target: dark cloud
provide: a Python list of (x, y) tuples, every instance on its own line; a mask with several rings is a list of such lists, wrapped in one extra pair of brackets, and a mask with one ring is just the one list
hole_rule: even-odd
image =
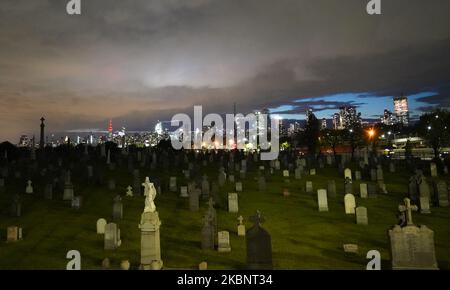
[[(414, 0), (383, 1), (383, 16), (368, 16), (365, 12), (366, 1), (356, 0), (338, 1), (316, 0), (132, 0), (83, 0), (82, 16), (68, 16), (65, 12), (65, 0), (3, 0), (0, 6), (0, 139), (16, 140), (19, 134), (37, 132), (40, 115), (45, 115), (51, 130), (104, 127), (108, 119), (132, 129), (145, 129), (153, 127), (156, 120), (168, 120), (175, 113), (192, 112), (193, 105), (204, 105), (204, 112), (231, 113), (234, 101), (242, 113), (264, 107), (275, 107), (301, 99), (346, 92), (366, 92), (384, 95), (409, 94), (436, 87), (440, 95), (448, 97), (448, 89), (441, 87), (450, 83), (450, 17), (450, 2), (446, 0), (424, 1)], [(337, 108), (340, 103), (316, 104), (318, 108)], [(437, 104), (449, 105), (442, 97)], [(424, 99), (428, 104), (438, 100)]]

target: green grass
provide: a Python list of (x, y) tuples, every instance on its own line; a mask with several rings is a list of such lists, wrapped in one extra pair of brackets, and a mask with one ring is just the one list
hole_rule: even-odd
[[(295, 180), (292, 176), (289, 184), (284, 183), (281, 171), (276, 171), (265, 192), (258, 192), (255, 172), (249, 172), (243, 183), (243, 192), (239, 194), (239, 215), (226, 212), (226, 197), (228, 192), (235, 192), (229, 182), (220, 191), (224, 208), (218, 209), (219, 230), (229, 230), (230, 234), (232, 253), (222, 253), (201, 250), (201, 236), (202, 216), (208, 207), (206, 201), (201, 201), (200, 212), (189, 212), (188, 200), (179, 198), (177, 193), (165, 192), (157, 197), (155, 201), (162, 223), (160, 230), (162, 258), (166, 269), (196, 269), (200, 261), (208, 261), (208, 269), (244, 269), (246, 261), (245, 238), (237, 236), (237, 217), (243, 214), (247, 228), (252, 225), (247, 219), (257, 210), (261, 211), (266, 220), (264, 226), (272, 236), (273, 260), (275, 269), (364, 269), (367, 262), (365, 255), (371, 249), (380, 250), (383, 268), (390, 268), (389, 246), (387, 230), (397, 223), (397, 208), (406, 194), (409, 174), (399, 166), (397, 174), (391, 174), (385, 169), (385, 180), (389, 195), (380, 195), (375, 199), (356, 199), (357, 205), (368, 207), (369, 226), (356, 225), (354, 215), (346, 215), (344, 211), (343, 176), (334, 168), (317, 169), (317, 176), (302, 176), (302, 180)], [(75, 195), (83, 195), (83, 207), (77, 211), (70, 208), (70, 204), (61, 200), (62, 193), (54, 193), (54, 200), (48, 201), (31, 195), (21, 194), (23, 215), (17, 219), (2, 214), (0, 222), (0, 269), (66, 269), (66, 253), (73, 249), (81, 252), (82, 269), (101, 269), (101, 262), (106, 256), (110, 259), (112, 268), (119, 268), (120, 260), (129, 259), (133, 269), (139, 267), (140, 247), (140, 233), (138, 225), (144, 205), (144, 197), (123, 198), (124, 208), (124, 219), (117, 222), (121, 230), (122, 246), (116, 250), (103, 250), (103, 235), (96, 235), (96, 222), (101, 216), (111, 222), (113, 197), (118, 194), (125, 195), (127, 185), (132, 184), (131, 174), (117, 167), (116, 171), (107, 173), (105, 180), (110, 176), (115, 176), (117, 190), (111, 192), (105, 187), (82, 185), (75, 176)], [(413, 213), (415, 224), (425, 224), (435, 232), (435, 241), (438, 263), (441, 269), (450, 269), (450, 208), (432, 208), (432, 213), (428, 215)], [(316, 189), (327, 188), (327, 180), (336, 179), (337, 197), (328, 199), (329, 212), (318, 212)], [(8, 207), (11, 194), (24, 192), (26, 183), (22, 180), (7, 185), (6, 192), (0, 194), (0, 209)], [(24, 240), (14, 243), (6, 243), (6, 228), (11, 225), (17, 225), (23, 228)], [(342, 247), (346, 242), (359, 244), (359, 254), (345, 254)], [(314, 194), (306, 193), (304, 189), (306, 180), (313, 180)], [(204, 168), (211, 180), (216, 178), (217, 168)], [(153, 176), (160, 173), (141, 170), (141, 177)], [(284, 187), (289, 188), (291, 196), (283, 198), (282, 191)], [(359, 181), (353, 183), (355, 195), (359, 192)], [(184, 183), (182, 176), (178, 174), (178, 186)], [(43, 185), (35, 182), (35, 190), (43, 189)]]

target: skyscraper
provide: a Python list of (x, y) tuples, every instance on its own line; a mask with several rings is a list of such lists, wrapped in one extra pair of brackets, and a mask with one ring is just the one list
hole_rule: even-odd
[(43, 116), (40, 120), (41, 121), (40, 130), (40, 139), (39, 148), (42, 149), (44, 148), (45, 142), (45, 135), (44, 137), (45, 133), (45, 126), (44, 122), (45, 120)]
[(381, 123), (388, 126), (394, 125), (396, 123), (396, 119), (393, 113), (385, 108), (383, 116), (381, 116)]
[(339, 118), (339, 124), (340, 122), (338, 129), (346, 129), (351, 127), (356, 124), (361, 124), (362, 120), (361, 117), (361, 113), (358, 113), (355, 106), (342, 106), (344, 107), (340, 107)]
[(110, 118), (108, 128), (108, 137), (111, 142), (113, 135), (113, 130), (112, 121)]
[(334, 130), (338, 130), (341, 129), (340, 126), (340, 117), (339, 113), (334, 113), (333, 116), (333, 128)]
[(394, 106), (394, 111), (397, 121), (397, 123), (404, 126), (408, 126), (409, 122), (409, 114), (408, 101), (407, 97), (403, 96), (395, 97), (393, 98)]

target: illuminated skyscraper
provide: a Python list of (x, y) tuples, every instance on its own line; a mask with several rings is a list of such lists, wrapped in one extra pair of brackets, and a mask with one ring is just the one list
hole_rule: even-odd
[(397, 123), (402, 125), (404, 126), (408, 126), (409, 122), (409, 114), (408, 101), (407, 97), (403, 96), (399, 96), (401, 97), (395, 97), (393, 98), (394, 104), (394, 111), (397, 121)]
[(344, 107), (340, 107), (339, 120), (339, 124), (338, 129), (346, 129), (350, 128), (356, 124), (361, 124), (362, 120), (361, 117), (361, 113), (357, 113), (356, 107), (354, 106), (342, 106)]
[(339, 127), (341, 127), (340, 122), (340, 117), (339, 113), (334, 113), (333, 116), (333, 129), (336, 130), (342, 129)]
[(110, 118), (109, 122), (108, 131), (108, 136), (109, 140), (112, 140), (113, 134), (113, 130), (112, 121)]
[(395, 116), (392, 113), (392, 112), (386, 109), (385, 108), (383, 116), (381, 116), (381, 123), (388, 126), (393, 125), (395, 124), (396, 120)]

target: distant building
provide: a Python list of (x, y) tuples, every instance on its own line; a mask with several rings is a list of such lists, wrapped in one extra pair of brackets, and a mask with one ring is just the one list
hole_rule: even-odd
[(312, 114), (313, 116), (313, 110), (310, 108), (308, 108), (305, 114), (306, 118), (306, 123), (308, 123), (311, 116)]
[(18, 146), (21, 147), (29, 147), (31, 144), (29, 137), (26, 135), (21, 135), (19, 141)]
[(327, 122), (326, 118), (323, 118), (321, 124), (321, 129), (327, 129)]
[(393, 98), (394, 106), (394, 111), (397, 122), (397, 124), (403, 125), (404, 126), (408, 126), (409, 124), (409, 114), (408, 101), (407, 97), (403, 96), (398, 96), (400, 97), (395, 97)]
[(385, 108), (383, 116), (381, 116), (381, 123), (388, 126), (394, 125), (396, 122), (396, 118), (394, 114), (390, 111), (386, 109)]
[(333, 129), (336, 130), (337, 130), (341, 129), (340, 122), (340, 114), (338, 113), (334, 113), (333, 116), (332, 120), (333, 124)]
[(358, 113), (355, 106), (342, 106), (344, 107), (340, 107), (339, 118), (339, 124), (336, 129), (346, 129), (351, 127), (356, 124), (361, 124), (362, 120), (361, 115), (361, 113)]

